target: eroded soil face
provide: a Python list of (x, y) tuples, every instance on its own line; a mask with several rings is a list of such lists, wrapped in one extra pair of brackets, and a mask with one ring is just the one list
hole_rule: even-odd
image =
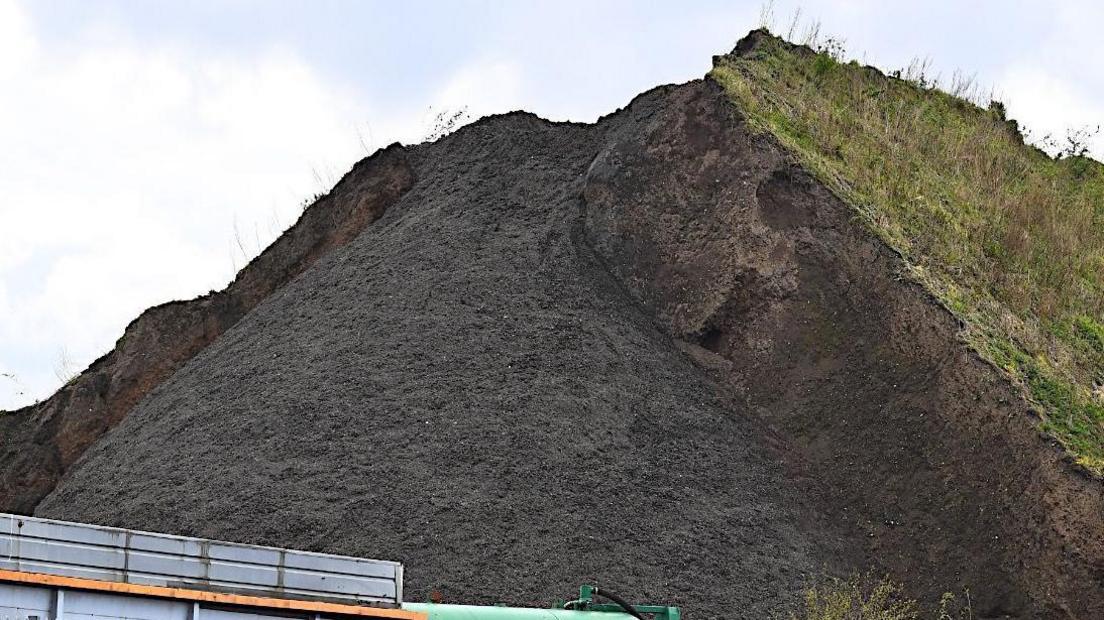
[(591, 167), (585, 187), (590, 241), (604, 261), (675, 337), (685, 340), (700, 363), (750, 411), (754, 411), (786, 437), (794, 453), (806, 461), (820, 484), (818, 505), (858, 543), (849, 561), (881, 567), (931, 601), (947, 590), (969, 588), (979, 617), (1104, 617), (1101, 485), (1068, 468), (1060, 452), (1040, 437), (1026, 403), (1001, 375), (966, 349), (956, 336), (960, 326), (919, 287), (906, 282), (899, 258), (855, 221), (854, 212), (778, 154), (778, 149), (751, 136), (716, 100), (715, 87), (681, 90), (660, 115), (610, 141)]
[[(44, 516), (404, 561), (411, 601), (438, 590), (450, 601), (542, 604), (566, 596), (581, 582), (597, 581), (637, 599), (683, 605), (691, 618), (763, 618), (794, 600), (806, 578), (820, 572), (885, 571), (929, 602), (947, 590), (969, 587), (977, 618), (1104, 618), (1101, 485), (1073, 473), (1037, 432), (1019, 393), (960, 344), (954, 319), (901, 275), (900, 259), (853, 221), (853, 212), (791, 163), (772, 141), (751, 135), (715, 83), (701, 81), (652, 91), (595, 125), (554, 124), (520, 113), (486, 119), (438, 142), (401, 151), (401, 166), (391, 169), (379, 158), (358, 165), (358, 178), (402, 178), (380, 208), (255, 303), (147, 393), (70, 465), (31, 487), (53, 491), (43, 500), (13, 494)], [(60, 454), (62, 442), (45, 437), (39, 447)]]

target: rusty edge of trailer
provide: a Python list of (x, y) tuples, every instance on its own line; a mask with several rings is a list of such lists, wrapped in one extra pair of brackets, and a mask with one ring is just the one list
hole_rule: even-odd
[(371, 618), (401, 620), (427, 620), (428, 614), (398, 609), (360, 606), (325, 602), (282, 599), (177, 588), (102, 581), (97, 580), (0, 569), (0, 582), (42, 586), (134, 596), (168, 599), (260, 609), (322, 613), (355, 618)]

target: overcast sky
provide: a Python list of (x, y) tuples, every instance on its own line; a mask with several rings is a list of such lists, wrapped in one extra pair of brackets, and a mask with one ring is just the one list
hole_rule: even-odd
[[(306, 198), (326, 189), (358, 159), (392, 141), (418, 142), (429, 132), (435, 111), (466, 106), (473, 116), (525, 108), (549, 119), (592, 121), (654, 85), (700, 78), (710, 67), (711, 55), (725, 52), (760, 20), (762, 2), (373, 2), (223, 0), (216, 2), (0, 1), (0, 375), (0, 410), (46, 397), (67, 377), (110, 349), (128, 322), (148, 306), (221, 288), (243, 264), (296, 219)], [(1104, 2), (1023, 2), (807, 0), (774, 3), (775, 24), (784, 31), (796, 7), (822, 23), (822, 31), (844, 39), (849, 55), (890, 70), (905, 66), (913, 57), (930, 57), (936, 72), (963, 70), (996, 89), (1012, 114), (1040, 134), (1104, 122), (1104, 47), (1099, 44)]]

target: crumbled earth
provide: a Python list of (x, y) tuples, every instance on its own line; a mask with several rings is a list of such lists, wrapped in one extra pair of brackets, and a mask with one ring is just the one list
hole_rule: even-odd
[[(850, 209), (802, 171), (771, 139), (752, 133), (716, 84), (705, 80), (651, 91), (594, 125), (556, 124), (522, 113), (491, 117), (428, 145), (392, 148), (359, 164), (345, 181), (410, 173), (364, 221), (264, 297), (155, 387), (66, 467), (41, 501), (20, 496), (40, 516), (399, 560), (406, 564), (407, 598), (418, 600), (437, 590), (449, 602), (542, 604), (569, 596), (579, 583), (595, 581), (637, 600), (681, 605), (689, 618), (765, 618), (793, 603), (812, 575), (872, 570), (901, 581), (926, 603), (968, 587), (976, 618), (1104, 618), (1104, 495), (1099, 481), (1080, 474), (1039, 433), (1021, 392), (962, 345), (954, 318), (904, 275), (899, 257), (866, 231)], [(348, 191), (311, 207), (324, 214), (361, 196)]]

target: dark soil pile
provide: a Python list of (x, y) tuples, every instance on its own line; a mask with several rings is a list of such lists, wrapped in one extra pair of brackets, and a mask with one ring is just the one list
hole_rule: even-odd
[(402, 560), (407, 564), (408, 598), (421, 601), (432, 587), (450, 600), (547, 604), (590, 579), (624, 590), (635, 598), (684, 604), (697, 617), (762, 617), (819, 567), (822, 558), (797, 520), (795, 486), (763, 425), (724, 397), (591, 254), (583, 236), (582, 178), (609, 126), (630, 124), (665, 103), (667, 92), (657, 92), (602, 127), (555, 125), (522, 113), (492, 119), (409, 155), (417, 182), (375, 225), (268, 299), (165, 383), (89, 453), (37, 513), (82, 520)]
[(553, 124), (522, 113), (489, 118), (432, 144), (389, 152), (357, 165), (363, 174), (396, 157), (411, 171), (412, 185), (372, 224), (270, 295), (161, 384), (77, 461), (35, 512), (43, 516), (400, 560), (407, 564), (408, 600), (438, 589), (448, 601), (542, 603), (567, 596), (581, 582), (598, 581), (635, 599), (683, 605), (690, 618), (761, 618), (793, 601), (806, 576), (824, 571), (884, 570), (929, 602), (946, 590), (970, 588), (976, 618), (1104, 618), (1104, 502), (1099, 482), (1078, 475), (1040, 438), (1018, 391), (961, 345), (953, 318), (901, 275), (900, 260), (853, 220), (852, 211), (797, 169), (771, 140), (751, 134), (716, 84), (701, 81), (652, 91), (595, 125)]

